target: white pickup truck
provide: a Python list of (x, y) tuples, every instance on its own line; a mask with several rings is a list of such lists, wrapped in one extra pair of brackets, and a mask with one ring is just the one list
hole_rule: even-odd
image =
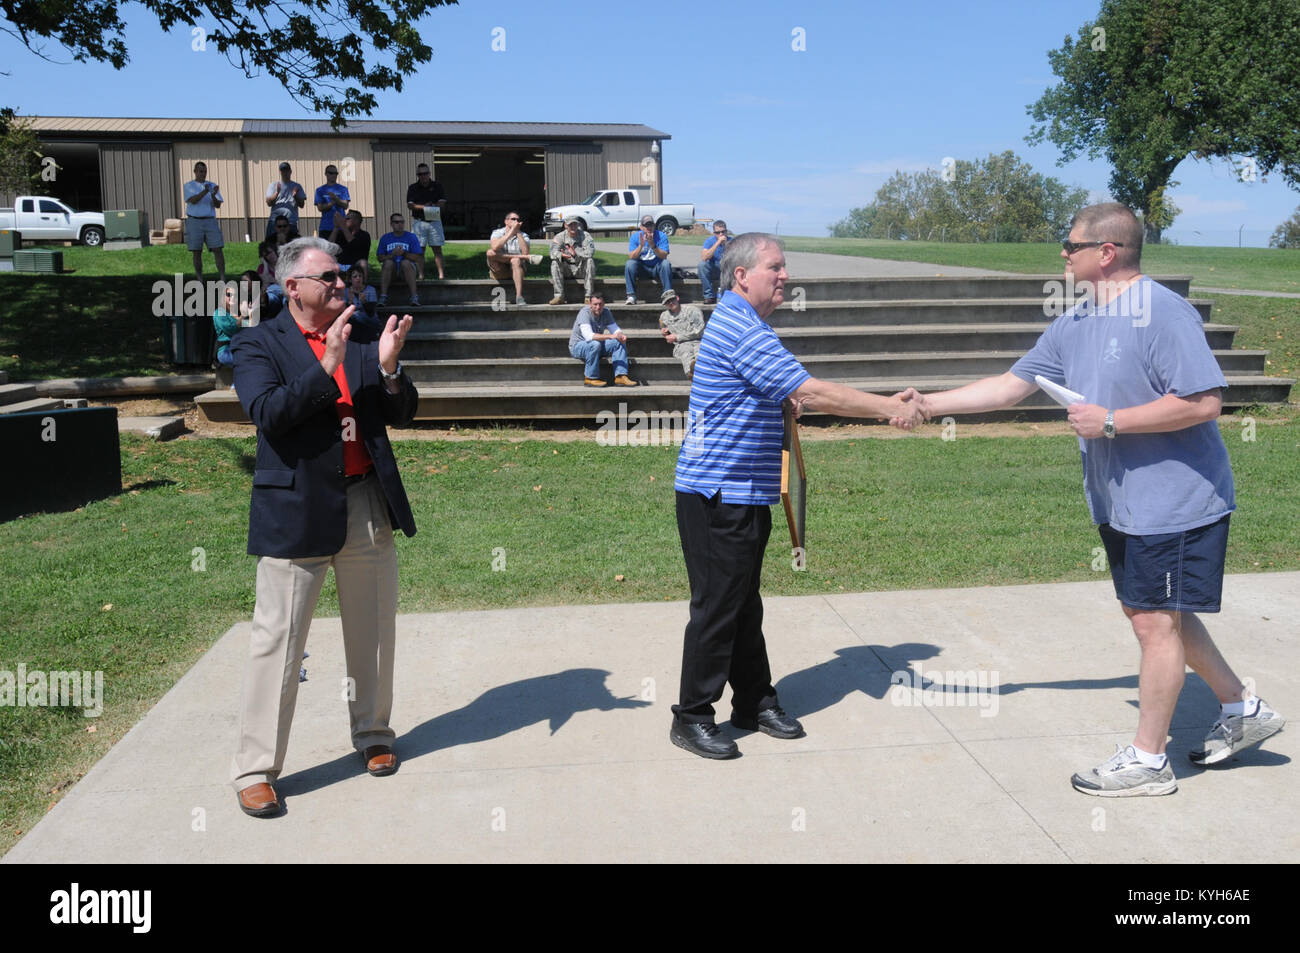
[(575, 215), (584, 229), (594, 231), (636, 230), (644, 214), (654, 218), (657, 229), (668, 235), (674, 234), (678, 228), (694, 226), (695, 220), (694, 205), (641, 205), (637, 189), (603, 189), (593, 193), (580, 203), (546, 209), (543, 225), (546, 232), (554, 232), (562, 229), (564, 217)]
[(106, 234), (104, 214), (95, 212), (77, 212), (58, 200), (42, 196), (18, 196), (15, 208), (0, 208), (0, 230), (17, 230), (25, 241), (68, 240), (80, 242), (88, 246), (102, 246)]

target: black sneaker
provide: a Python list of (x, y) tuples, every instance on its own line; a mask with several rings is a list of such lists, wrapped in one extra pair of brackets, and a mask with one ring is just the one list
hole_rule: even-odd
[(702, 757), (712, 759), (728, 759), (738, 754), (738, 747), (731, 739), (722, 734), (715, 723), (683, 723), (674, 718), (670, 732), (670, 739), (674, 745)]

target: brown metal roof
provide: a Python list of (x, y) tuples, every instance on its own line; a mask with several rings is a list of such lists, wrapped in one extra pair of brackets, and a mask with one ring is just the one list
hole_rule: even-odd
[(101, 117), (43, 117), (33, 117), (32, 126), (39, 133), (81, 134), (96, 133), (117, 136), (163, 135), (233, 135), (320, 136), (355, 135), (381, 137), (562, 140), (623, 139), (668, 140), (670, 135), (642, 124), (609, 123), (429, 121), (355, 120), (336, 133), (327, 120), (305, 119), (204, 119)]

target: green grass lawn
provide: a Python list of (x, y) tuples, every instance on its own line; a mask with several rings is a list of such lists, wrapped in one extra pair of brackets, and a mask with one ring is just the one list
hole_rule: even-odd
[[(1063, 262), (1060, 244), (1034, 243), (967, 243), (825, 238), (791, 236), (782, 238), (788, 251), (814, 252), (972, 267), (1028, 274), (1061, 274)], [(1269, 249), (1154, 245), (1143, 248), (1142, 265), (1145, 273), (1167, 275), (1192, 275), (1194, 287), (1198, 286), (1300, 293), (1300, 249)], [(701, 246), (704, 236), (675, 236), (671, 241)]]
[[(254, 439), (186, 440), (164, 444), (126, 435), (121, 439), (124, 493), (71, 512), (33, 515), (6, 523), (0, 531), (0, 669), (103, 670), (106, 694), (104, 715), (91, 721), (70, 708), (0, 708), (0, 853), (10, 847), (68, 787), (141, 717), (231, 624), (252, 617), (255, 561), (244, 553)], [(681, 600), (688, 594), (673, 515), (675, 447), (601, 447), (593, 442), (400, 442), (394, 447), (421, 532), (399, 542), (401, 612), (575, 603)], [(771, 595), (992, 585), (1103, 578), (1091, 568), (1097, 541), (1081, 495), (1077, 443), (1069, 436), (998, 439), (962, 436), (945, 443), (931, 427), (927, 438), (808, 441), (804, 448), (811, 481), (808, 571), (796, 574), (778, 507), (764, 573), (763, 590)], [(1295, 486), (1300, 483), (1300, 417), (1259, 418), (1253, 442), (1237, 417), (1220, 423), (1234, 463), (1240, 509), (1234, 517), (1227, 564), (1230, 572), (1300, 570), (1300, 523), (1295, 518)], [(337, 614), (336, 591), (328, 583), (317, 612)], [(599, 486), (618, 503), (594, 503), (582, 486)], [(505, 571), (491, 569), (496, 549), (505, 550)]]

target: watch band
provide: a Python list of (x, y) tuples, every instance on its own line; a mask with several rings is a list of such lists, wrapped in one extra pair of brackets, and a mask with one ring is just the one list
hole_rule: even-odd
[(389, 382), (398, 380), (402, 373), (402, 366), (399, 360), (395, 372), (391, 374), (387, 373), (383, 368), (381, 363), (379, 366), (381, 377), (385, 382)]

